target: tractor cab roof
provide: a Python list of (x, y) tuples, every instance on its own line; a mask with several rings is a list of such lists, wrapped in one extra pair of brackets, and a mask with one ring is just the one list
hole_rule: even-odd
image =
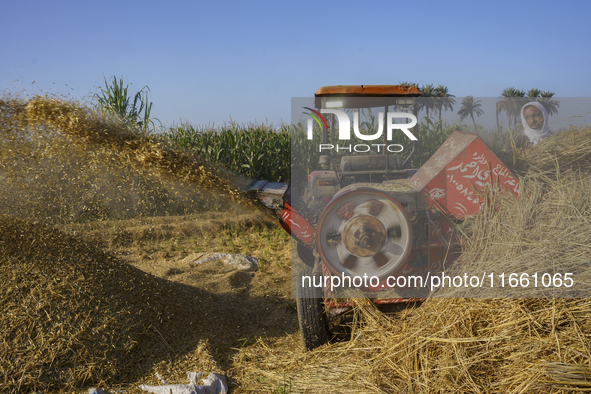
[(413, 86), (403, 85), (338, 85), (336, 86), (327, 86), (319, 88), (315, 95), (315, 106), (318, 108), (363, 108), (380, 107), (392, 105), (408, 105), (413, 101), (405, 98), (419, 97), (421, 93), (419, 89)]
[(337, 96), (362, 97), (404, 97), (408, 96), (413, 97), (417, 97), (421, 95), (421, 93), (419, 89), (413, 86), (405, 85), (338, 85), (334, 86), (326, 86), (319, 88), (315, 95), (317, 97)]

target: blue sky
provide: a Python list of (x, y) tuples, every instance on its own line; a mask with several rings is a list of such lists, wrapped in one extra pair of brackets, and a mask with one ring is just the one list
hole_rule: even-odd
[(88, 100), (107, 76), (122, 77), (136, 91), (148, 84), (154, 115), (167, 125), (184, 121), (195, 125), (220, 124), (231, 119), (239, 123), (267, 121), (276, 124), (289, 121), (291, 97), (310, 97), (320, 86), (343, 84), (396, 84), (406, 80), (422, 84), (446, 85), (455, 96), (497, 97), (506, 86), (522, 89), (538, 88), (555, 92), (557, 97), (586, 97), (591, 91), (591, 46), (588, 19), (591, 14), (591, 1), (551, 2), (547, 1), (493, 2), (458, 1), (314, 2), (210, 2), (180, 1), (167, 3), (151, 1), (25, 1), (3, 2), (0, 17), (0, 90), (30, 95), (46, 92)]

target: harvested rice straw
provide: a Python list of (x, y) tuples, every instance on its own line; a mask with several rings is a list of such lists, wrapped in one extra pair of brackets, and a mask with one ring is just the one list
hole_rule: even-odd
[[(207, 297), (207, 293), (159, 279), (121, 262), (96, 248), (44, 225), (0, 215), (0, 291), (0, 392), (7, 393), (58, 390), (71, 391), (92, 385), (100, 386), (130, 383), (147, 373), (156, 364), (167, 360), (171, 355), (182, 354), (188, 345), (207, 335), (206, 331), (198, 325), (199, 304), (192, 300)], [(212, 368), (207, 350), (203, 349), (203, 360), (193, 360), (193, 369), (201, 363), (203, 367)]]
[(126, 127), (123, 123), (107, 118), (77, 103), (49, 97), (38, 97), (27, 100), (6, 97), (0, 100), (0, 142), (4, 148), (0, 152), (0, 210), (29, 219), (43, 218), (50, 223), (144, 216), (183, 214), (223, 209), (232, 201), (246, 207), (258, 207), (257, 203), (242, 190), (238, 181), (231, 175), (195, 156), (166, 145), (155, 136), (141, 134)]

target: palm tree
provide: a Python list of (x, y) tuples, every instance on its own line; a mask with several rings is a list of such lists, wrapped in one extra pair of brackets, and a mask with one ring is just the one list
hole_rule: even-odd
[(541, 90), (534, 88), (528, 91), (526, 95), (530, 102), (531, 101), (535, 101), (540, 95), (542, 93)]
[(476, 130), (476, 125), (474, 115), (480, 117), (483, 113), (481, 108), (480, 100), (474, 101), (473, 96), (465, 96), (462, 101), (462, 108), (458, 111), (458, 115), (460, 115), (460, 120), (463, 121), (466, 117), (470, 116), (473, 122), (474, 126), (474, 130)]
[[(420, 90), (419, 86), (417, 83), (411, 82), (405, 81), (407, 82), (400, 82), (399, 84), (400, 86), (409, 87), (414, 87)], [(413, 99), (413, 114), (414, 113), (415, 109), (417, 114), (420, 109), (420, 100)], [(395, 108), (402, 109), (400, 106), (395, 106)]]
[(558, 111), (559, 106), (559, 102), (555, 100), (551, 100), (555, 93), (549, 91), (545, 91), (540, 93), (540, 97), (538, 100), (545, 108), (550, 116), (557, 113)]
[(511, 87), (503, 90), (502, 95), (502, 100), (497, 102), (496, 105), (497, 127), (498, 127), (498, 115), (503, 112), (506, 112), (510, 124), (513, 122), (515, 129), (518, 127), (518, 122), (520, 117), (521, 109), (524, 103), (525, 92)]
[(453, 111), (453, 104), (455, 104), (455, 100), (451, 98), (456, 96), (450, 95), (447, 86), (440, 85), (435, 89), (436, 97), (437, 97), (436, 102), (436, 108), (439, 112), (439, 121), (441, 121), (442, 114), (442, 110), (448, 110)]
[(434, 85), (430, 84), (428, 85), (424, 85), (421, 89), (421, 97), (425, 97), (420, 100), (420, 107), (424, 108), (426, 111), (427, 118), (429, 118), (429, 111), (435, 108), (435, 102), (434, 97), (436, 97), (436, 93)]
[(401, 86), (410, 86), (414, 87), (419, 88), (419, 85), (417, 83), (407, 82), (402, 82), (398, 84)]

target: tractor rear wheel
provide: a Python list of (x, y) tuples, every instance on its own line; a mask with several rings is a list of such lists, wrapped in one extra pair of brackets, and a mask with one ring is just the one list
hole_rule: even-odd
[(312, 268), (307, 268), (299, 273), (296, 292), (297, 292), (297, 305), (298, 319), (302, 338), (305, 350), (308, 351), (315, 349), (328, 341), (328, 319), (324, 309), (322, 288), (313, 287), (313, 284), (303, 280), (304, 275), (312, 279)]

